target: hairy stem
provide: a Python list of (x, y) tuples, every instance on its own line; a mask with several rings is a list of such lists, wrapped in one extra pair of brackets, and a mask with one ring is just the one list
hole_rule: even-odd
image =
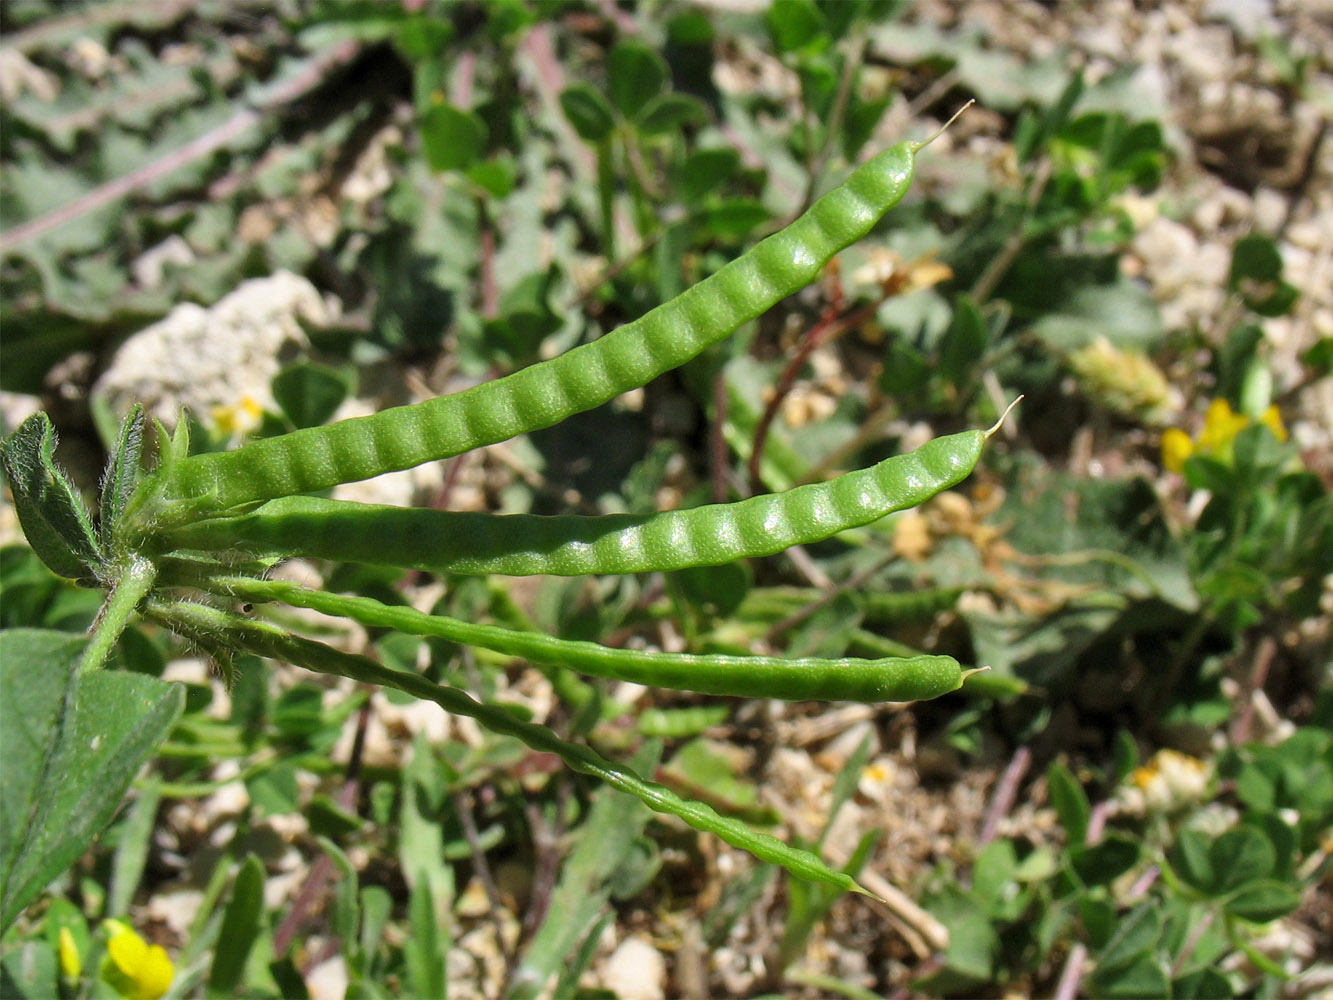
[(78, 666), (79, 674), (91, 673), (104, 665), (130, 618), (150, 591), (156, 579), (158, 569), (147, 559), (136, 556), (130, 559), (118, 581), (105, 600), (90, 631), (90, 641)]

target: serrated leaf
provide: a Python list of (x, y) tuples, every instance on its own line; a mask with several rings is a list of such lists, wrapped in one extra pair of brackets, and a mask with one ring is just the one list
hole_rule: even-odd
[(31, 546), (47, 566), (60, 576), (70, 579), (90, 579), (95, 577), (94, 569), (100, 561), (100, 544), (85, 506), (73, 484), (54, 461), (56, 434), (47, 414), (39, 412), (28, 418), (0, 446), (0, 459), (9, 482), (19, 520)]
[(19, 913), (54, 877), (72, 863), (110, 820), (135, 773), (171, 729), (184, 706), (184, 688), (146, 676), (103, 671), (80, 678), (75, 670), (87, 640), (63, 633), (31, 629), (13, 629), (0, 634), (0, 792), (5, 807), (0, 817), (0, 931), (7, 927)]

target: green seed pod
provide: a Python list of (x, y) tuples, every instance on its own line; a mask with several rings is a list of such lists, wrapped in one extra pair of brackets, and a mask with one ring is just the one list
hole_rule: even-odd
[(566, 575), (667, 571), (774, 554), (794, 545), (812, 543), (918, 504), (961, 481), (973, 470), (985, 439), (984, 431), (971, 431), (936, 439), (913, 452), (828, 481), (741, 501), (647, 515), (575, 516), (496, 515), (368, 505), (301, 497), (277, 499), (248, 514), (192, 523), (166, 535), (169, 545), (190, 549), (236, 549), (253, 554), (300, 554), (333, 560), (378, 563), (465, 574)]
[(900, 200), (910, 185), (918, 143), (904, 142), (888, 149), (853, 172), (843, 184), (819, 199), (803, 216), (679, 296), (596, 341), (507, 376), (452, 395), (255, 442), (233, 452), (197, 455), (163, 466), (139, 494), (141, 527), (167, 526), (211, 512), (231, 511), (268, 499), (311, 492), (452, 456), (556, 423), (571, 415), (597, 406), (680, 365), (816, 279), (834, 254), (868, 234), (882, 215)]

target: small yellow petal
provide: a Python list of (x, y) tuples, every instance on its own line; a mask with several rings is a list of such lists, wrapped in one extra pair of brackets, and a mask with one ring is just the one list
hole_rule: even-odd
[(1185, 461), (1194, 452), (1194, 443), (1186, 433), (1178, 428), (1170, 428), (1163, 433), (1161, 443), (1162, 463), (1167, 470), (1178, 473), (1182, 471)]
[(174, 978), (174, 966), (167, 952), (159, 945), (149, 945), (130, 926), (119, 920), (106, 920), (103, 925), (108, 932), (107, 955), (102, 967), (102, 978), (126, 1000), (159, 1000), (168, 990)]
[(1236, 414), (1225, 399), (1216, 399), (1211, 403), (1205, 416), (1205, 425), (1196, 443), (1200, 451), (1215, 453), (1225, 452), (1237, 436), (1249, 423), (1248, 418), (1243, 415)]
[(70, 928), (62, 926), (59, 931), (58, 940), (58, 955), (61, 972), (63, 977), (68, 980), (77, 980), (82, 974), (82, 958)]
[(107, 921), (120, 926), (111, 933), (107, 945), (107, 953), (111, 960), (124, 975), (133, 976), (146, 957), (148, 950), (148, 945), (136, 932), (117, 921)]
[(1288, 432), (1282, 420), (1277, 405), (1272, 405), (1267, 408), (1260, 417), (1259, 422), (1270, 429), (1279, 442), (1285, 442), (1288, 437)]
[(138, 989), (133, 1000), (159, 1000), (169, 989), (174, 978), (174, 966), (166, 950), (159, 945), (153, 945), (149, 948), (136, 978)]

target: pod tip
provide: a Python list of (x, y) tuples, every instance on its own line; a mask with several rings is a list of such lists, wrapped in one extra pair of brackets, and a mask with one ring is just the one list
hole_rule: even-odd
[(913, 150), (914, 154), (927, 146), (942, 134), (967, 110), (975, 103), (975, 99), (969, 99), (962, 107), (957, 110), (951, 118), (934, 133), (924, 140), (913, 144)]
[(1004, 424), (1006, 419), (1012, 410), (1024, 399), (1024, 395), (1018, 395), (1009, 405), (1001, 415), (994, 425), (984, 432), (987, 439), (994, 435)]

